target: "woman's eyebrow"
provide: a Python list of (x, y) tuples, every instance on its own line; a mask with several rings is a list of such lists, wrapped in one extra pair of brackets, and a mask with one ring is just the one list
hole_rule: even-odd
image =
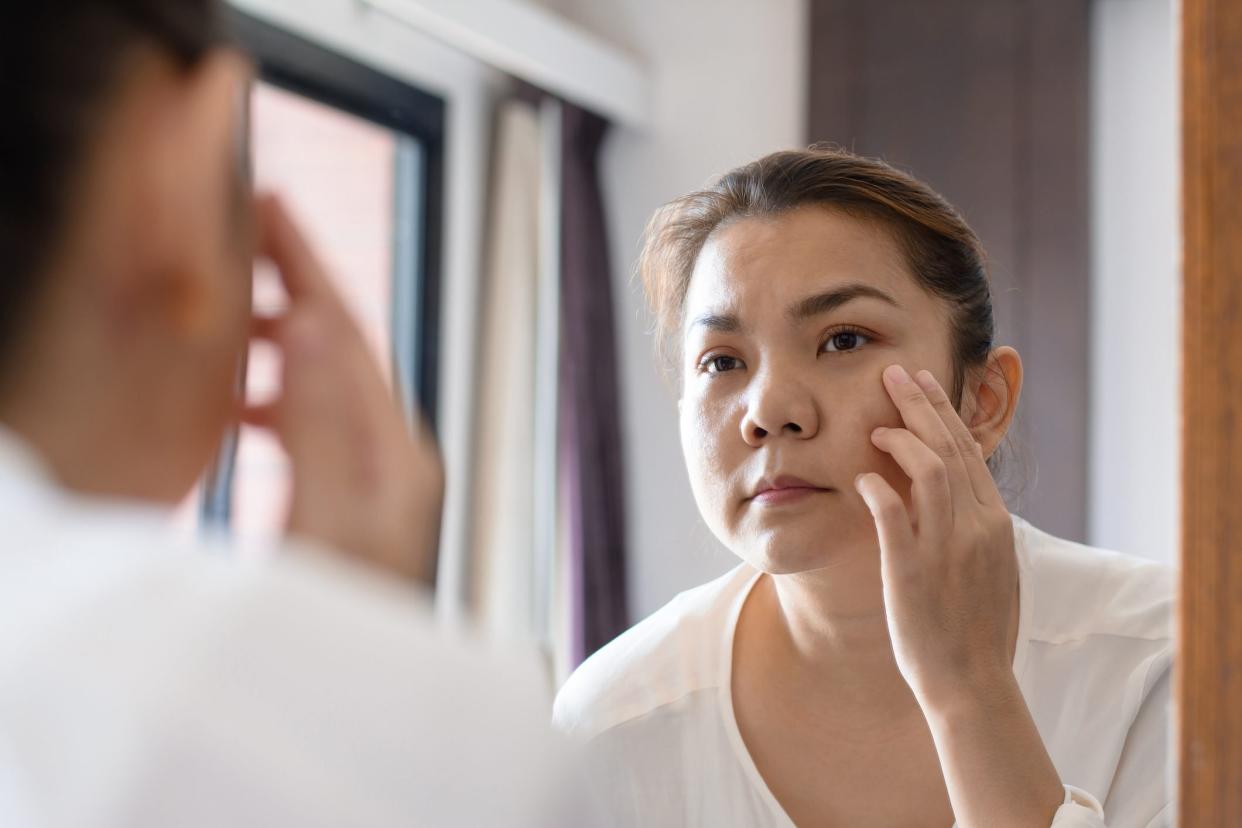
[(696, 317), (690, 324), (690, 328), (701, 326), (715, 332), (724, 333), (739, 333), (742, 329), (742, 325), (738, 315), (731, 313), (721, 313), (709, 312)]
[(878, 299), (894, 307), (900, 308), (900, 304), (888, 293), (871, 285), (856, 283), (847, 285), (800, 300), (787, 309), (787, 317), (794, 322), (799, 322), (835, 309), (855, 299), (867, 297)]

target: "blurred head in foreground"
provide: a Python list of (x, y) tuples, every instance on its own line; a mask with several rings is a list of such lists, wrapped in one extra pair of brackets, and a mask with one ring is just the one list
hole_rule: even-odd
[(50, 0), (6, 4), (0, 15), (0, 81), (6, 102), (0, 216), (0, 420), (22, 431), (64, 484), (84, 492), (165, 501), (180, 499), (192, 486), (235, 411), (232, 377), (248, 338), (252, 225), (243, 161), (244, 88), (251, 69), (243, 56), (227, 47), (215, 0)]

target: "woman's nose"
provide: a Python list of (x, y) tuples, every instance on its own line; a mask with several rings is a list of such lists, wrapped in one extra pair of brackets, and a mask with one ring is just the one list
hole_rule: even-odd
[(777, 435), (791, 437), (795, 439), (810, 439), (818, 433), (819, 415), (813, 398), (798, 383), (772, 376), (757, 384), (750, 396), (748, 406), (741, 423), (742, 437), (747, 444), (757, 447)]

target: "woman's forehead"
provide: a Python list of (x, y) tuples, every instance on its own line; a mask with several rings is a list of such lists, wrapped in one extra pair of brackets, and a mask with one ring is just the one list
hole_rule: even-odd
[(717, 230), (704, 246), (696, 262), (684, 305), (687, 324), (700, 314), (722, 308), (743, 315), (773, 306), (788, 309), (804, 299), (860, 286), (889, 297), (891, 306), (913, 308), (928, 299), (911, 275), (900, 247), (893, 234), (877, 222), (854, 218), (839, 211), (810, 206), (776, 216), (739, 219)]

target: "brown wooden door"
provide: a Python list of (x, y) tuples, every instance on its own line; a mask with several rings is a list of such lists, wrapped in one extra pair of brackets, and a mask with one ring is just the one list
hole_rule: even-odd
[(1180, 771), (1180, 824), (1186, 828), (1242, 826), (1242, 443), (1237, 428), (1242, 409), (1242, 3), (1237, 0), (1182, 0), (1183, 257), (1184, 261), (1182, 581), (1180, 600), (1180, 655), (1177, 676)]

